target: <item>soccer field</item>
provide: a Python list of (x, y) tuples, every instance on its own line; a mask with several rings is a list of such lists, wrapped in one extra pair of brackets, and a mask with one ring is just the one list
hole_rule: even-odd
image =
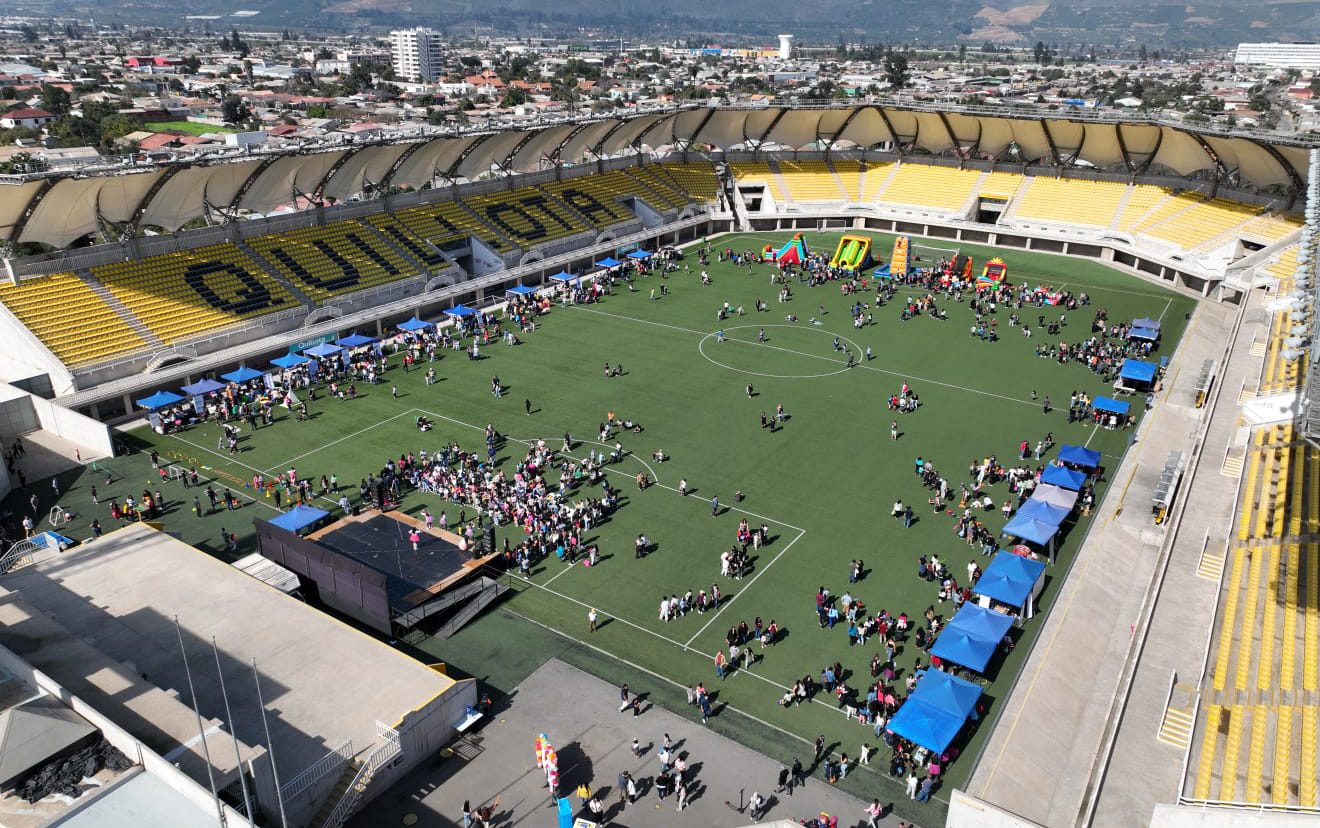
[[(586, 665), (610, 679), (648, 674), (652, 697), (682, 701), (681, 686), (703, 681), (717, 692), (716, 704), (749, 717), (733, 732), (784, 758), (812, 753), (807, 743), (820, 734), (854, 758), (862, 742), (882, 745), (869, 728), (845, 719), (829, 693), (789, 710), (775, 704), (787, 684), (840, 660), (850, 686), (865, 689), (877, 641), (850, 649), (845, 624), (826, 631), (817, 625), (814, 598), (818, 586), (859, 597), (869, 609), (919, 618), (929, 604), (947, 621), (955, 611), (916, 575), (918, 555), (937, 553), (962, 584), (968, 560), (988, 561), (954, 534), (954, 517), (932, 513), (913, 469), (917, 456), (934, 463), (954, 489), (968, 476), (968, 462), (993, 454), (1010, 461), (1022, 440), (1083, 444), (1102, 452), (1108, 469), (1118, 466), (1130, 433), (1065, 422), (1072, 390), (1103, 396), (1109, 390), (1083, 367), (1035, 357), (1043, 332), (1027, 340), (999, 312), (1001, 341), (989, 344), (969, 334), (972, 315), (966, 304), (944, 303), (949, 319), (898, 319), (907, 290), (875, 314), (875, 324), (855, 330), (838, 282), (812, 288), (795, 282), (790, 303), (777, 303), (769, 265), (709, 264), (712, 286), (700, 286), (695, 252), (688, 251), (686, 271), (665, 278), (670, 294), (657, 299), (662, 277), (650, 276), (594, 305), (553, 309), (518, 348), (490, 345), (478, 363), (453, 353), (435, 364), (442, 381), (427, 387), (421, 371), (396, 369), (352, 402), (319, 398), (306, 424), (287, 419), (245, 435), (237, 458), (215, 453), (219, 429), (209, 425), (166, 438), (135, 431), (138, 440), (246, 495), (244, 480), (294, 467), (302, 478), (334, 473), (356, 493), (356, 481), (400, 454), (453, 441), (479, 449), (487, 422), (508, 437), (496, 461), (509, 470), (538, 438), (556, 447), (569, 431), (585, 457), (609, 411), (644, 428), (618, 437), (629, 454), (609, 469), (625, 500), (613, 517), (592, 533), (603, 560), (592, 569), (545, 560), (500, 608), (448, 641), (415, 640), (417, 647), (506, 690), (523, 668), (551, 657), (564, 635), (588, 645)], [(1092, 305), (1070, 313), (1061, 338), (1073, 344), (1088, 337), (1095, 308), (1107, 307), (1111, 321), (1150, 315), (1165, 325), (1158, 356), (1172, 356), (1194, 301), (1095, 263), (1056, 256), (962, 245), (979, 266), (991, 254), (1007, 260), (1012, 283), (1042, 283), (1090, 293)], [(948, 771), (939, 799), (963, 782), (1046, 615), (1026, 622), (1014, 653), (991, 662), (986, 690), (990, 712)], [(189, 493), (165, 519), (167, 529), (220, 555), (219, 526), (240, 532), (242, 552), (252, 551), (251, 518), (274, 515), (273, 503), (264, 497), (239, 513), (193, 516)], [(750, 671), (716, 680), (712, 660), (730, 626), (760, 617), (785, 631)], [(110, 527), (106, 498), (156, 487), (142, 454), (110, 461), (126, 482), (100, 487), (101, 506), (91, 506), (87, 478), (63, 482), (79, 512), (76, 536), (94, 516)], [(719, 554), (731, 547), (740, 518), (768, 525), (770, 537), (742, 581), (719, 578)], [(717, 582), (725, 599), (719, 610), (666, 622), (657, 618), (660, 597), (711, 588)], [(1079, 517), (1067, 532), (1040, 603), (1048, 610), (1091, 522)], [(879, 761), (845, 784), (895, 800), (901, 792)], [(789, 240), (786, 232), (718, 237), (712, 246), (746, 251)], [(923, 403), (915, 414), (889, 412), (884, 403), (907, 381)], [(406, 497), (405, 511), (446, 511), (452, 523), (459, 510), (426, 494)], [(918, 519), (909, 529), (889, 515), (892, 502), (912, 503)], [(839, 234), (806, 232), (811, 249), (832, 252)], [(870, 347), (875, 358), (848, 369), (834, 338), (860, 356)], [(780, 403), (789, 417), (773, 432), (761, 428), (761, 412), (771, 416)], [(905, 677), (919, 655), (910, 643), (895, 659)], [(636, 560), (632, 540), (644, 532), (656, 548)], [(863, 579), (849, 586), (848, 564), (859, 557), (866, 563)], [(422, 436), (412, 423), (420, 412), (434, 419), (435, 429)], [(747, 314), (719, 322), (715, 313), (726, 302)], [(1034, 329), (1038, 313), (1057, 319), (1059, 308), (1021, 311)], [(640, 493), (631, 478), (644, 470), (657, 484)], [(508, 390), (502, 399), (490, 395), (490, 378), (497, 374)], [(588, 635), (587, 611), (595, 607), (605, 622)], [(870, 233), (885, 260), (893, 237)], [(1005, 522), (997, 509), (982, 518), (996, 532)], [(500, 527), (499, 539), (521, 540), (517, 527)], [(624, 366), (623, 376), (605, 378), (605, 363)], [(991, 490), (997, 504), (1009, 496), (1003, 482)], [(891, 441), (888, 426), (896, 418), (902, 437)], [(767, 313), (753, 311), (757, 298), (770, 304)], [(686, 498), (676, 491), (681, 478), (691, 487)], [(657, 448), (671, 459), (654, 462)]]

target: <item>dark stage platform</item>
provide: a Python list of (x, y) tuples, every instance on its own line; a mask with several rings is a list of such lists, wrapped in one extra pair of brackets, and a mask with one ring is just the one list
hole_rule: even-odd
[(408, 535), (413, 527), (384, 515), (375, 515), (360, 521), (343, 521), (314, 536), (316, 543), (350, 558), (383, 574), (386, 578), (387, 593), (391, 607), (400, 610), (410, 609), (430, 599), (452, 579), (469, 571), (464, 565), (475, 560), (471, 551), (463, 551), (454, 543), (421, 530), (419, 550), (413, 551)]

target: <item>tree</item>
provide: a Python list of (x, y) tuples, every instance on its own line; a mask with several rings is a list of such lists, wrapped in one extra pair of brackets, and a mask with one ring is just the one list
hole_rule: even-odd
[(222, 117), (225, 122), (238, 124), (248, 121), (251, 117), (251, 110), (238, 95), (230, 94), (224, 97), (221, 104)]
[(884, 68), (886, 79), (891, 89), (900, 90), (907, 87), (909, 79), (909, 68), (906, 56), (898, 53), (892, 53), (885, 59)]
[(965, 43), (959, 45), (958, 50), (958, 58), (961, 65), (966, 62), (967, 47)]
[(25, 23), (20, 26), (20, 32), (24, 41), (29, 43), (36, 42), (39, 36), (39, 34), (35, 28), (29, 24)]
[(525, 92), (521, 88), (510, 86), (507, 91), (500, 105), (505, 108), (518, 106), (526, 103), (527, 99)]
[(71, 100), (68, 92), (61, 87), (48, 84), (43, 84), (41, 88), (41, 108), (55, 115), (64, 115), (68, 113), (71, 107)]

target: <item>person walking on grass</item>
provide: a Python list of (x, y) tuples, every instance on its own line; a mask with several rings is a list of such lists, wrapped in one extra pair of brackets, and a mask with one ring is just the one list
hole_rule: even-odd
[(525, 398), (524, 405), (525, 415), (529, 416), (531, 414), (532, 406), (530, 399)]
[(597, 628), (597, 622), (598, 614), (596, 608), (591, 608), (588, 613), (589, 633), (594, 633)]

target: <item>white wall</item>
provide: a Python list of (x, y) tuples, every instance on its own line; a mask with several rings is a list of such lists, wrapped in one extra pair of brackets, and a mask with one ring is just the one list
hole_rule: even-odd
[(945, 826), (949, 828), (1044, 828), (1039, 824), (998, 808), (960, 790), (955, 789), (952, 793)]
[(83, 461), (113, 456), (113, 443), (110, 429), (106, 424), (64, 407), (55, 402), (31, 394), (24, 390), (5, 383), (0, 391), (6, 398), (21, 396), (26, 398), (33, 408), (42, 429), (81, 446), (80, 455)]

